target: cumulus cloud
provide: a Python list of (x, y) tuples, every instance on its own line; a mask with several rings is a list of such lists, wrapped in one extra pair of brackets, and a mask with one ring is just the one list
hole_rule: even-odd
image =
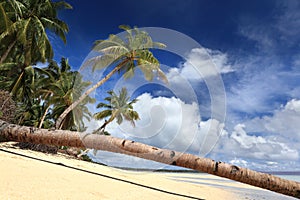
[(171, 68), (167, 76), (171, 82), (175, 77), (176, 82), (176, 76), (174, 77), (174, 72), (179, 72), (180, 76), (182, 76), (191, 81), (200, 81), (209, 77), (216, 76), (222, 74), (229, 73), (234, 71), (232, 67), (228, 62), (227, 54), (221, 52), (217, 50), (213, 50), (206, 48), (194, 48), (187, 54), (185, 62), (181, 64), (180, 68), (178, 69)]
[(244, 121), (244, 122), (235, 125), (232, 131), (224, 131), (216, 148), (213, 150), (212, 155), (233, 164), (260, 170), (291, 170), (300, 169), (299, 160), (300, 128), (299, 124), (300, 118), (300, 100), (292, 99), (278, 109), (274, 111), (272, 115), (258, 117)]
[(199, 103), (202, 111), (206, 118), (210, 117), (217, 120), (221, 122), (224, 120), (225, 110), (225, 91), (223, 82), (221, 74), (226, 74), (234, 71), (231, 65), (230, 65), (226, 54), (219, 51), (205, 48), (194, 48), (187, 54), (185, 62), (180, 64), (178, 68), (169, 68), (166, 74), (169, 81), (171, 87), (177, 89), (178, 93), (178, 97), (186, 102), (192, 102), (189, 100), (194, 99), (192, 94), (196, 94), (198, 99), (202, 99)]
[(272, 116), (265, 116), (258, 118), (258, 117), (248, 121), (246, 123), (249, 128), (250, 131), (257, 130), (263, 132), (265, 132), (279, 135), (287, 139), (291, 139), (294, 141), (292, 142), (300, 141), (300, 125), (299, 120), (300, 122), (300, 100), (294, 99), (292, 99), (279, 109), (275, 110)]
[(219, 149), (215, 151), (221, 152), (227, 156), (227, 158), (242, 159), (253, 159), (262, 160), (267, 162), (288, 161), (295, 161), (299, 159), (299, 154), (297, 150), (290, 147), (288, 144), (278, 141), (274, 138), (269, 138), (265, 136), (261, 136), (251, 135), (245, 131), (246, 126), (243, 124), (239, 124), (235, 126), (233, 133), (221, 137)]
[(201, 121), (198, 105), (195, 103), (185, 103), (179, 99), (175, 98), (157, 97), (153, 98), (150, 94), (146, 93), (138, 97), (139, 101), (134, 106), (134, 108), (140, 115), (141, 120), (137, 121), (136, 127), (132, 127), (129, 123), (123, 123), (118, 129), (133, 140), (139, 141), (163, 148), (166, 148), (184, 152), (185, 151), (195, 152), (205, 154), (211, 150), (212, 146), (214, 146), (217, 140), (223, 125), (216, 120), (211, 119), (206, 121)]
[[(162, 148), (170, 149), (182, 152), (187, 152), (199, 155), (205, 155), (210, 152), (217, 142), (224, 125), (216, 120), (212, 119), (205, 121), (201, 121), (198, 105), (195, 103), (188, 104), (174, 97), (170, 98), (162, 97), (152, 97), (149, 93), (144, 93), (138, 97), (138, 102), (134, 104), (134, 109), (140, 114), (140, 120), (137, 121), (134, 128), (129, 122), (125, 122), (120, 125), (113, 123), (107, 126), (107, 130), (114, 136), (129, 139)], [(117, 165), (118, 163), (123, 166), (122, 161), (128, 163), (128, 159), (131, 160), (132, 167), (136, 166), (143, 167), (157, 167), (157, 165), (147, 161), (142, 161), (139, 163), (140, 159), (136, 158), (130, 159), (117, 154), (99, 152), (99, 161), (113, 165)]]

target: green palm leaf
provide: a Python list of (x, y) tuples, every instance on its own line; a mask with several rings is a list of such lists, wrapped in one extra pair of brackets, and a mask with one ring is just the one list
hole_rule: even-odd
[(98, 120), (104, 119), (105, 118), (109, 116), (111, 116), (112, 112), (111, 110), (105, 110), (94, 114), (94, 118)]

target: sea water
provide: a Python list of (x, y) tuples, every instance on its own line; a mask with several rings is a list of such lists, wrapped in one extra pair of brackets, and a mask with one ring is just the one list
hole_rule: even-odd
[[(211, 175), (197, 176), (197, 172), (196, 174), (189, 174), (187, 177), (184, 172), (182, 174), (178, 176), (178, 175), (172, 177), (171, 179), (179, 181), (187, 182), (195, 184), (201, 184), (218, 188), (221, 188), (234, 194), (235, 194), (237, 200), (247, 199), (256, 200), (264, 199), (281, 200), (295, 200), (296, 198), (291, 197), (277, 193), (267, 190), (263, 190), (254, 187), (248, 188), (239, 187), (238, 185), (234, 186), (231, 184), (227, 185), (226, 183), (231, 183), (236, 182), (228, 179), (219, 179), (214, 176)], [(277, 175), (275, 173), (275, 177), (276, 176), (289, 180), (300, 182), (300, 175), (291, 174)]]
[(296, 181), (300, 183), (300, 175), (274, 175), (280, 177), (281, 178), (289, 180)]

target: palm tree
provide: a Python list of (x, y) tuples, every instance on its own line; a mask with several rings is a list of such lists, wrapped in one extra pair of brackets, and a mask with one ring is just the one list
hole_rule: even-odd
[(138, 101), (136, 99), (129, 101), (131, 97), (128, 97), (127, 88), (123, 88), (119, 91), (119, 95), (117, 95), (114, 91), (110, 91), (107, 93), (111, 96), (105, 98), (105, 100), (110, 104), (103, 103), (99, 103), (96, 108), (105, 108), (105, 110), (103, 110), (94, 114), (94, 118), (98, 120), (101, 120), (105, 118), (109, 117), (100, 128), (93, 132), (96, 133), (104, 133), (105, 129), (105, 127), (115, 119), (117, 119), (117, 123), (120, 124), (123, 122), (123, 119), (130, 121), (133, 126), (135, 126), (135, 122), (134, 121), (139, 119), (139, 116), (137, 112), (133, 110), (133, 108), (132, 104), (133, 104)]
[(68, 60), (64, 58), (61, 58), (61, 65), (59, 66), (54, 60), (50, 60), (48, 66), (44, 68), (38, 68), (34, 69), (41, 75), (37, 81), (38, 88), (36, 92), (39, 96), (40, 99), (43, 99), (43, 104), (46, 108), (43, 115), (40, 119), (39, 126), (39, 128), (42, 128), (46, 116), (49, 116), (49, 112), (53, 106), (54, 104), (53, 100), (55, 99), (55, 95), (53, 99), (54, 92), (56, 95), (57, 93), (57, 89), (56, 91), (54, 86), (53, 88), (53, 84), (55, 85), (62, 77), (62, 73), (70, 73), (71, 68), (68, 63)]
[(122, 25), (120, 28), (126, 31), (126, 37), (127, 38), (123, 39), (116, 35), (111, 34), (107, 40), (97, 40), (94, 46), (93, 50), (101, 54), (92, 58), (87, 61), (83, 66), (83, 68), (92, 65), (93, 71), (97, 69), (103, 69), (111, 65), (114, 66), (113, 70), (109, 72), (106, 76), (90, 88), (81, 96), (68, 107), (60, 116), (56, 122), (56, 126), (57, 130), (60, 127), (61, 123), (68, 113), (72, 110), (92, 92), (104, 83), (117, 72), (124, 72), (124, 78), (129, 78), (133, 76), (136, 67), (142, 70), (145, 76), (146, 80), (152, 80), (155, 72), (163, 81), (168, 82), (166, 77), (160, 68), (159, 60), (157, 60), (149, 49), (154, 48), (163, 48), (166, 46), (164, 44), (152, 41), (152, 39), (147, 32), (139, 30), (138, 28), (130, 29), (130, 27)]
[[(58, 82), (51, 84), (51, 89), (53, 92), (53, 96), (51, 97), (51, 101), (54, 105), (52, 112), (52, 116), (55, 121), (61, 113), (72, 104), (74, 98), (78, 98), (86, 87), (91, 84), (88, 82), (83, 82), (81, 77), (79, 73), (75, 72), (71, 74), (63, 74)], [(79, 130), (78, 128), (83, 126), (83, 118), (89, 120), (92, 115), (86, 106), (87, 103), (95, 103), (94, 99), (88, 97), (83, 101), (74, 109), (68, 114), (61, 124), (60, 128), (64, 129), (73, 130)]]
[[(45, 104), (41, 104), (41, 103), (38, 99), (34, 98), (32, 101), (32, 103), (27, 105), (22, 103), (18, 103), (17, 106), (15, 121), (19, 124), (22, 125), (35, 127), (39, 127), (41, 119), (47, 108)], [(45, 115), (45, 117), (42, 124), (43, 126), (43, 128), (51, 128), (53, 125), (53, 120), (51, 120), (50, 116), (46, 117)]]
[(37, 80), (39, 79), (39, 75), (34, 67), (29, 66), (24, 69), (24, 75), (16, 79), (11, 80), (12, 83), (8, 85), (9, 87), (8, 89), (14, 98), (16, 102), (17, 107), (16, 112), (16, 116), (15, 121), (17, 124), (37, 127), (38, 122), (40, 117), (42, 113), (45, 108), (41, 104), (41, 99), (37, 98)]
[[(119, 95), (117, 95), (114, 91), (110, 91), (106, 92), (111, 96), (105, 98), (105, 99), (108, 103), (108, 104), (100, 102), (97, 106), (97, 108), (105, 108), (105, 109), (101, 111), (94, 114), (94, 118), (98, 120), (101, 120), (108, 117), (110, 118), (104, 122), (102, 126), (101, 126), (97, 129), (93, 131), (93, 134), (110, 135), (107, 131), (105, 131), (106, 126), (110, 123), (115, 119), (117, 119), (117, 123), (120, 125), (123, 121), (124, 119), (128, 121), (134, 126), (135, 126), (135, 122), (134, 121), (139, 119), (139, 116), (137, 112), (133, 110), (133, 108), (132, 104), (137, 103), (137, 99), (130, 101), (130, 97), (128, 96), (127, 89), (123, 88), (119, 91)], [(87, 149), (80, 154), (76, 157), (80, 157), (86, 154), (89, 150), (90, 149)], [(98, 150), (94, 150), (93, 152), (95, 156)]]
[(254, 171), (249, 169), (240, 167), (222, 162), (217, 162), (208, 158), (202, 158), (191, 154), (183, 153), (165, 149), (161, 149), (156, 147), (136, 142), (104, 135), (90, 134), (64, 130), (60, 130), (38, 129), (31, 127), (20, 126), (8, 123), (4, 121), (0, 120), (0, 136), (12, 141), (26, 142), (30, 142), (38, 144), (48, 144), (60, 146), (71, 146), (81, 148), (87, 148), (125, 154), (163, 163), (192, 169), (223, 177), (269, 190), (294, 197), (299, 198), (300, 200), (300, 183), (298, 182), (286, 180), (272, 175)]
[(48, 29), (58, 35), (66, 44), (66, 38), (65, 33), (68, 32), (68, 26), (62, 21), (58, 19), (57, 12), (60, 9), (69, 9), (73, 8), (67, 3), (62, 1), (57, 2), (53, 2), (50, 0), (33, 0), (29, 1), (25, 0), (13, 0), (7, 1), (1, 0), (0, 12), (4, 18), (0, 21), (6, 25), (1, 29), (0, 41), (10, 41), (9, 46), (5, 52), (1, 52), (1, 64), (6, 58), (9, 52), (13, 47), (17, 43), (21, 45), (24, 58), (23, 64), (23, 68), (38, 62), (43, 62), (53, 57), (53, 51), (48, 37), (46, 31)]
[[(24, 125), (42, 128), (48, 128), (52, 127), (55, 121), (62, 112), (73, 102), (73, 98), (77, 99), (90, 84), (89, 82), (84, 82), (81, 75), (77, 71), (72, 71), (67, 59), (63, 58), (61, 60), (60, 66), (54, 61), (50, 61), (48, 67), (40, 68), (30, 66), (25, 68), (23, 76), (18, 79), (9, 80), (11, 78), (4, 75), (8, 72), (2, 71), (0, 73), (0, 88), (8, 90), (13, 94), (17, 104), (17, 113), (14, 122), (20, 125)], [(83, 118), (89, 120), (92, 116), (86, 105), (88, 103), (95, 103), (94, 99), (87, 97), (82, 103), (67, 116), (62, 124), (61, 123), (63, 129), (82, 131), (85, 129)], [(13, 69), (18, 71), (18, 67)]]
[[(41, 118), (40, 125), (43, 123), (44, 115), (45, 117), (51, 106), (51, 112), (50, 117), (55, 121), (58, 117), (66, 108), (70, 106), (74, 99), (78, 98), (82, 93), (90, 84), (90, 82), (84, 82), (81, 75), (77, 71), (72, 71), (67, 59), (63, 58), (61, 60), (60, 67), (55, 61), (51, 61), (47, 67), (42, 69), (38, 69), (40, 74), (42, 74), (42, 78), (40, 78), (38, 84), (40, 86), (37, 90), (37, 92), (41, 97), (44, 101), (44, 104), (46, 104), (48, 109), (44, 113), (43, 117)], [(61, 125), (61, 128), (69, 130), (84, 130), (83, 118), (89, 120), (92, 115), (87, 108), (86, 104), (95, 102), (94, 98), (88, 97), (83, 101), (71, 112), (70, 112)]]
[(1, 59), (0, 58), (1, 71), (4, 65), (5, 66), (6, 80), (6, 85), (10, 84), (8, 87), (10, 92), (15, 96), (23, 92), (28, 91), (28, 96), (33, 96), (28, 87), (24, 84), (28, 79), (29, 72), (30, 74), (34, 68), (29, 65), (34, 65), (39, 62), (44, 62), (51, 59), (53, 56), (53, 52), (46, 30), (53, 32), (58, 36), (66, 43), (66, 34), (68, 31), (68, 26), (58, 18), (57, 11), (61, 9), (68, 9), (72, 7), (64, 1), (53, 2), (50, 0), (33, 0), (29, 1), (25, 0), (12, 0), (8, 1), (4, 0), (0, 0), (0, 13), (3, 17), (0, 21), (6, 25), (1, 26), (0, 35), (0, 53)]

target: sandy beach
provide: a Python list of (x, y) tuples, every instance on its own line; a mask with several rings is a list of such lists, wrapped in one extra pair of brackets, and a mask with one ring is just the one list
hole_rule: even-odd
[(135, 172), (122, 170), (74, 159), (65, 155), (59, 154), (55, 155), (42, 153), (29, 150), (25, 150), (14, 148), (8, 143), (2, 143), (0, 146), (0, 169), (1, 173), (0, 192), (0, 199), (123, 199), (201, 199), (241, 199), (241, 195), (237, 195), (232, 188), (260, 190), (257, 188), (236, 182), (231, 182), (225, 181), (221, 178), (205, 174), (196, 173), (196, 174), (141, 172)]

